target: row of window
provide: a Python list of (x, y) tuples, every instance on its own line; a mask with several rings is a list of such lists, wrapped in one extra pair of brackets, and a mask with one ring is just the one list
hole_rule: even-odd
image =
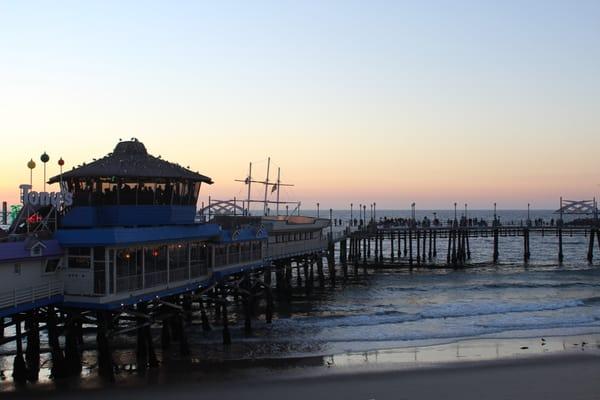
[[(43, 262), (43, 267), (45, 275), (46, 274), (55, 273), (58, 268), (60, 264), (61, 260), (60, 258), (51, 258), (49, 259), (41, 261)], [(20, 275), (22, 267), (21, 263), (15, 263), (14, 266), (14, 272), (16, 275)]]
[(310, 240), (318, 238), (321, 239), (322, 237), (322, 230), (317, 232), (302, 232), (288, 233), (276, 234), (271, 237), (271, 243), (284, 243), (289, 242), (306, 240)]

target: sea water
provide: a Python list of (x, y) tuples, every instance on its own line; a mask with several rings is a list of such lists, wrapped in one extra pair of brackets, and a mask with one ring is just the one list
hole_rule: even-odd
[[(559, 266), (556, 234), (550, 229), (544, 235), (532, 234), (530, 240), (531, 262), (524, 264), (521, 237), (500, 237), (500, 265), (492, 264), (492, 237), (471, 239), (472, 266), (461, 269), (444, 268), (446, 239), (438, 239), (438, 254), (441, 266), (424, 269), (391, 268), (375, 269), (349, 266), (346, 278), (338, 268), (335, 285), (328, 275), (328, 268), (323, 282), (316, 281), (310, 294), (304, 287), (294, 288), (291, 302), (276, 300), (273, 324), (266, 324), (258, 308), (258, 320), (253, 321), (253, 335), (244, 335), (242, 310), (234, 305), (230, 311), (233, 346), (222, 347), (220, 327), (216, 321), (211, 332), (203, 333), (198, 320), (188, 330), (192, 359), (217, 361), (321, 356), (344, 353), (438, 345), (468, 339), (495, 338), (526, 338), (567, 335), (600, 334), (600, 262), (588, 263), (586, 259), (588, 238), (581, 236), (571, 236), (565, 230), (564, 245), (565, 262)], [(135, 336), (116, 345), (115, 361), (125, 364), (134, 362)], [(499, 211), (501, 222), (519, 224), (527, 219), (527, 211)], [(377, 211), (377, 217), (410, 217), (410, 211)], [(493, 211), (469, 211), (469, 217), (493, 220)], [(557, 216), (548, 211), (531, 212), (531, 219), (541, 218), (547, 221)], [(88, 374), (95, 364), (95, 352), (87, 351), (84, 355)], [(350, 218), (350, 210), (333, 212), (333, 217), (341, 219), (345, 225)], [(8, 375), (13, 357), (3, 357), (0, 366)], [(436, 212), (439, 219), (453, 218), (454, 210)], [(422, 211), (416, 216), (432, 218), (433, 211)], [(14, 345), (4, 345), (0, 351), (12, 352)], [(176, 357), (176, 351), (160, 354), (161, 357)], [(385, 242), (384, 253), (389, 254), (389, 241)], [(597, 259), (600, 260), (600, 252), (596, 246)], [(158, 337), (160, 329), (156, 329), (153, 336)]]

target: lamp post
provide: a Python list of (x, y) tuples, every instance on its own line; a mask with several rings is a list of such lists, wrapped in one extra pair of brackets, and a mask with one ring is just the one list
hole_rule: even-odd
[(350, 220), (350, 226), (353, 226), (353, 203), (351, 203), (350, 206), (351, 206), (350, 209), (351, 213)]
[(43, 183), (44, 193), (46, 190), (46, 164), (49, 160), (49, 157), (45, 151), (41, 156), (40, 159), (43, 162), (44, 166), (44, 179)]
[(32, 160), (34, 159), (29, 159), (31, 160), (27, 163), (27, 167), (30, 169), (30, 186), (32, 186), (32, 176), (33, 170), (36, 166), (36, 163)]
[(456, 224), (457, 221), (457, 202), (454, 202), (454, 220)]
[(364, 217), (363, 222), (364, 220), (364, 225), (366, 225), (366, 205), (363, 205), (363, 213)]
[(376, 215), (376, 204), (374, 201), (373, 206), (373, 212), (375, 222), (377, 220)]
[(60, 183), (62, 189), (62, 181), (63, 167), (65, 162), (64, 161), (61, 156), (61, 158), (58, 160), (58, 164), (60, 169)]
[(317, 206), (317, 218), (321, 217), (320, 216), (320, 203), (317, 202), (316, 204)]
[(494, 226), (498, 225), (497, 224), (497, 204), (498, 203), (494, 202)]

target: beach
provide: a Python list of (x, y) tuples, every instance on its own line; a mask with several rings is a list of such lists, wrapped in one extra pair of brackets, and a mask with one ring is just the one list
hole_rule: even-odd
[(175, 376), (155, 382), (125, 386), (105, 387), (101, 389), (79, 389), (48, 391), (39, 388), (34, 392), (17, 392), (4, 394), (3, 398), (23, 399), (27, 398), (94, 399), (155, 399), (176, 398), (181, 400), (192, 399), (284, 399), (288, 400), (325, 399), (516, 399), (597, 399), (600, 393), (600, 357), (596, 354), (562, 354), (500, 360), (429, 365), (416, 368), (369, 369), (351, 368), (341, 372), (325, 367), (308, 367), (282, 374), (273, 374), (269, 370), (257, 369), (247, 374), (219, 374), (190, 377)]

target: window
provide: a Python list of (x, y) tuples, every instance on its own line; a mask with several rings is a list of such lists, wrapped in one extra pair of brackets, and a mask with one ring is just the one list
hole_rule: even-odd
[(33, 246), (30, 251), (30, 255), (33, 257), (38, 257), (42, 255), (42, 246), (39, 244), (37, 244)]
[(52, 258), (54, 259), (50, 259), (46, 260), (46, 262), (44, 272), (47, 273), (55, 273), (58, 268), (60, 264), (60, 258)]
[(21, 264), (19, 263), (15, 263), (14, 266), (14, 273), (18, 275), (22, 274), (21, 273)]
[(68, 248), (68, 269), (89, 269), (91, 266), (91, 248)]

